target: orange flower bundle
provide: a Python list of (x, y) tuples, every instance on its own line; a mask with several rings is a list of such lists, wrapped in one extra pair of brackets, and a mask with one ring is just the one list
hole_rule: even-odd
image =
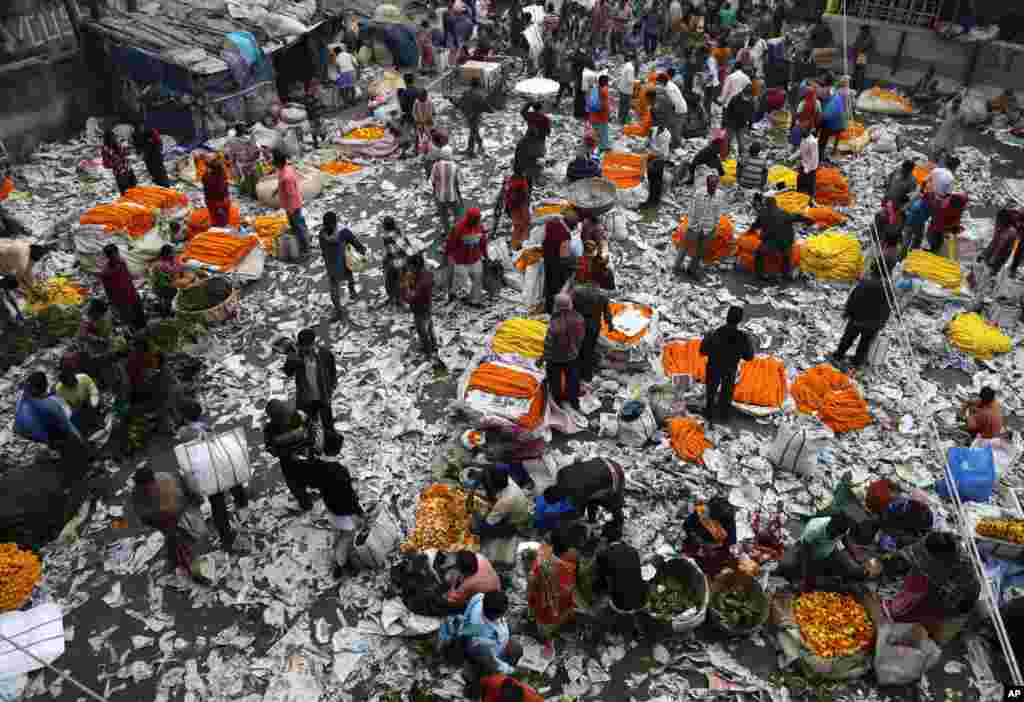
[(194, 260), (217, 267), (222, 271), (230, 270), (237, 266), (259, 243), (259, 239), (255, 237), (240, 238), (211, 231), (207, 231), (191, 239), (186, 245), (181, 256), (182, 260)]
[(800, 595), (793, 603), (794, 617), (805, 645), (816, 655), (823, 658), (832, 658), (848, 656), (869, 648), (873, 643), (875, 635), (875, 627), (863, 605), (850, 595), (824, 592), (811, 592)]
[(540, 384), (532, 375), (492, 363), (483, 363), (470, 374), (467, 390), (475, 389), (498, 396), (526, 399), (535, 397)]
[[(638, 344), (647, 334), (647, 328), (635, 335), (628, 336), (622, 332), (609, 328), (605, 319), (602, 317), (600, 334), (611, 341), (623, 344), (632, 345)], [(611, 303), (609, 306), (612, 318), (624, 312), (630, 308), (636, 309), (643, 316), (649, 319), (653, 318), (653, 312), (651, 308), (645, 305), (641, 305), (632, 303)]]
[(666, 375), (687, 375), (699, 382), (706, 382), (707, 357), (699, 353), (701, 339), (692, 339), (687, 341), (680, 340), (670, 341), (664, 345), (662, 353), (663, 369)]
[(0, 547), (0, 612), (6, 612), (20, 608), (29, 598), (36, 584), (40, 578), (42, 568), (40, 558), (30, 551), (22, 550), (14, 543), (2, 543)]
[(253, 227), (261, 245), (268, 254), (272, 254), (276, 249), (276, 243), (281, 234), (288, 230), (289, 226), (287, 215), (282, 212), (275, 214), (256, 217), (253, 221)]
[(830, 392), (826, 397), (819, 411), (819, 418), (836, 433), (843, 433), (861, 429), (871, 424), (872, 419), (866, 402), (853, 386), (847, 389)]
[(815, 198), (816, 202), (822, 204), (848, 206), (852, 203), (847, 179), (846, 179), (837, 168), (823, 167), (816, 170), (816, 185)]
[(374, 126), (367, 126), (358, 128), (350, 131), (344, 135), (343, 139), (350, 140), (375, 141), (384, 137), (385, 131), (384, 127)]
[(108, 231), (117, 231), (124, 232), (135, 239), (143, 236), (155, 225), (155, 217), (153, 211), (149, 208), (135, 203), (119, 201), (114, 203), (102, 204), (94, 207), (81, 216), (80, 223), (84, 225), (88, 224), (101, 225)]
[[(759, 230), (748, 230), (738, 240), (736, 246), (738, 263), (740, 268), (749, 272), (755, 272), (754, 257), (761, 243), (761, 238)], [(769, 274), (781, 274), (783, 260), (781, 256), (773, 252), (765, 256), (764, 271)], [(790, 265), (792, 270), (799, 268), (801, 250), (799, 245), (794, 245), (790, 251)]]
[(824, 229), (838, 225), (846, 221), (846, 216), (828, 207), (812, 207), (804, 211), (803, 214), (814, 221), (818, 228)]
[(319, 166), (320, 170), (331, 175), (338, 176), (349, 175), (361, 171), (364, 167), (348, 161), (333, 161)]
[(127, 190), (118, 202), (131, 202), (146, 207), (163, 211), (172, 210), (189, 205), (186, 194), (174, 189), (157, 186), (138, 186)]
[(787, 391), (787, 382), (785, 368), (782, 362), (772, 357), (766, 356), (757, 356), (752, 360), (743, 363), (740, 370), (740, 378), (734, 393), (734, 401), (739, 403), (765, 407), (781, 407), (786, 397)]
[(813, 413), (819, 411), (830, 392), (851, 389), (853, 385), (849, 377), (828, 364), (821, 364), (807, 371), (796, 378), (791, 387), (790, 391), (800, 412)]
[[(467, 548), (473, 550), (479, 548), (479, 541), (470, 531), (471, 512), (467, 509), (467, 493), (461, 489), (443, 484), (435, 484), (423, 491), (420, 495), (416, 509), (415, 528), (407, 541), (400, 546), (403, 552), (421, 551), (426, 549), (455, 550)], [(474, 497), (471, 506), (474, 510), (485, 507), (485, 503), (479, 497)]]
[[(188, 237), (191, 238), (209, 229), (211, 225), (209, 212), (207, 208), (201, 208), (192, 211), (189, 217), (188, 228)], [(235, 229), (239, 229), (241, 225), (241, 215), (239, 207), (235, 202), (232, 202), (229, 210), (229, 226)]]
[[(716, 228), (713, 238), (705, 243), (705, 250), (702, 257), (705, 263), (712, 263), (733, 254), (735, 249), (734, 238), (735, 232), (732, 220), (728, 216), (722, 215)], [(688, 255), (696, 255), (696, 242), (687, 242), (685, 237), (688, 229), (688, 216), (683, 216), (672, 236), (672, 241), (677, 250), (686, 246)]]
[(618, 189), (630, 189), (640, 185), (646, 168), (646, 156), (622, 152), (610, 151), (605, 154), (602, 163), (602, 176), (611, 181)]
[(518, 272), (523, 272), (531, 266), (543, 260), (543, 249), (539, 247), (525, 248), (516, 260), (515, 265)]
[(923, 187), (935, 166), (929, 163), (930, 164), (916, 165), (914, 168), (912, 173), (919, 186)]
[(682, 460), (701, 464), (704, 451), (712, 446), (704, 434), (703, 426), (696, 419), (688, 417), (668, 418), (668, 428), (671, 444), (676, 453)]

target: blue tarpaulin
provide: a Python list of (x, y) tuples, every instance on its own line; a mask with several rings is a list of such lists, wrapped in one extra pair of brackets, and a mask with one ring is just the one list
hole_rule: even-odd
[(194, 88), (190, 74), (186, 69), (166, 62), (157, 56), (133, 47), (123, 47), (114, 45), (110, 48), (111, 59), (133, 80), (140, 82), (161, 84), (170, 91), (180, 93), (192, 93)]

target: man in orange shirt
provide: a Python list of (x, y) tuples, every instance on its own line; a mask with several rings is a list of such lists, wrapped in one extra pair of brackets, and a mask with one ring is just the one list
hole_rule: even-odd
[(543, 697), (532, 688), (521, 682), (503, 674), (495, 674), (481, 679), (482, 702), (543, 702)]
[(609, 98), (609, 79), (607, 75), (601, 75), (599, 79), (597, 88), (600, 111), (590, 113), (590, 120), (599, 138), (599, 150), (603, 152), (610, 149), (609, 132), (610, 105)]

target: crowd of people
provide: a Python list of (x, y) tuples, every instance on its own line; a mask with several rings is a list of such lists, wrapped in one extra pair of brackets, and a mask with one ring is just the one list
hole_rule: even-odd
[[(585, 127), (565, 172), (568, 183), (601, 175), (601, 156), (615, 147), (612, 127), (630, 122), (636, 98), (651, 109), (646, 143), (648, 207), (659, 207), (668, 188), (692, 189), (685, 237), (671, 270), (701, 281), (704, 256), (727, 205), (720, 181), (735, 143), (737, 189), (751, 193), (752, 229), (761, 236), (752, 271), (767, 283), (766, 261), (778, 262), (788, 280), (796, 226), (812, 220), (783, 210), (768, 187), (769, 146), (751, 137), (751, 125), (791, 100), (793, 123), (789, 141), (799, 164), (796, 187), (814, 202), (817, 170), (836, 156), (839, 138), (850, 120), (856, 91), (865, 88), (865, 57), (875, 49), (868, 29), (851, 46), (854, 76), (837, 78), (827, 71), (798, 87), (766, 85), (771, 66), (767, 41), (781, 34), (787, 5), (745, 18), (755, 29), (736, 51), (730, 50), (729, 32), (740, 19), (733, 4), (670, 2), (666, 8), (597, 0), (589, 14), (567, 1), (559, 14), (549, 4), (540, 69), (573, 98), (572, 113)], [(436, 574), (446, 586), (440, 647), (447, 659), (467, 663), (467, 695), (493, 701), (540, 700), (540, 694), (514, 676), (522, 652), (507, 621), (516, 539), (539, 525), (544, 540), (527, 573), (527, 602), (546, 656), (551, 657), (559, 630), (576, 619), (582, 563), (587, 560), (594, 592), (608, 594), (606, 625), (620, 631), (642, 630), (651, 579), (643, 574), (644, 555), (623, 540), (626, 500), (624, 467), (609, 457), (568, 464), (540, 491), (521, 461), (496, 462), (482, 470), (478, 480), (491, 508), (470, 518), (481, 552), (463, 550), (439, 556)], [(99, 278), (106, 296), (89, 301), (72, 351), (62, 358), (53, 387), (43, 372), (29, 376), (17, 409), (17, 433), (52, 447), (84, 471), (96, 453), (88, 438), (103, 423), (105, 393), (132, 412), (156, 413), (158, 430), (183, 443), (210, 436), (201, 405), (185, 393), (171, 363), (146, 340), (150, 314), (117, 245), (105, 247)], [(468, 306), (484, 306), (491, 239), (479, 207), (465, 207), (461, 177), (469, 159), (486, 156), (481, 123), (494, 108), (477, 80), (456, 105), (467, 135), (462, 161), (456, 161), (450, 138), (457, 125), (442, 130), (428, 93), (407, 78), (393, 129), (416, 145), (436, 208), (438, 233), (428, 250), (409, 252), (394, 216), (380, 218), (385, 306), (409, 310), (420, 351), (439, 363), (433, 312), (435, 296), (454, 302), (468, 283)], [(854, 522), (842, 511), (808, 520), (796, 544), (771, 558), (796, 589), (849, 590), (884, 573), (878, 560), (855, 556), (877, 542), (905, 555), (903, 593), (879, 605), (895, 621), (935, 626), (968, 613), (980, 594), (978, 579), (957, 536), (935, 531), (927, 497), (880, 480), (868, 489), (868, 519)], [(583, 208), (569, 207), (546, 220), (538, 247), (543, 263), (543, 305), (534, 312), (549, 316), (540, 362), (554, 402), (579, 413), (582, 388), (595, 379), (600, 328), (612, 326), (610, 299), (616, 288), (605, 221)], [(288, 347), (282, 373), (296, 384), (295, 401), (269, 400), (263, 430), (266, 451), (279, 461), (285, 484), (302, 512), (313, 508), (315, 491), (322, 497), (337, 532), (335, 575), (340, 578), (364, 513), (350, 475), (335, 459), (343, 445), (331, 407), (340, 381), (335, 355), (314, 329), (303, 329)], [(958, 141), (956, 104), (950, 103), (932, 143), (933, 168), (922, 185), (910, 160), (888, 176), (872, 230), (879, 249), (868, 271), (852, 290), (842, 312), (847, 324), (832, 358), (840, 368), (856, 343), (852, 365), (860, 368), (892, 312), (883, 279), (899, 260), (923, 245), (938, 253), (968, 200), (953, 189)], [(371, 249), (331, 210), (324, 214), (315, 240), (310, 234), (297, 174), (285, 153), (274, 153), (278, 200), (302, 255), (320, 248), (331, 302), (339, 320), (361, 295), (350, 253), (366, 257)], [(133, 500), (140, 521), (165, 533), (169, 566), (205, 578), (196, 565), (205, 530), (184, 518), (203, 499), (179, 476), (143, 468), (135, 472)], [(513, 222), (508, 247), (519, 252), (531, 238), (532, 199), (541, 186), (552, 122), (541, 103), (529, 102), (520, 111), (525, 127), (498, 202)], [(744, 308), (729, 307), (724, 324), (702, 336), (699, 352), (708, 358), (704, 417), (708, 425), (729, 424), (738, 365), (753, 358), (757, 343), (743, 330)], [(710, 575), (740, 566), (735, 511), (723, 497), (694, 504), (682, 517), (681, 547)], [(998, 213), (991, 242), (978, 258), (994, 280), (1006, 265), (1015, 277), (1024, 258), (1024, 215), (1009, 208)], [(455, 51), (454, 62), (490, 53), (486, 41), (469, 50), (470, 36), (460, 19), (476, 7), (454, 0), (445, 16), (442, 48), (426, 37), (419, 42), (424, 67), (436, 66), (438, 49)], [(225, 163), (214, 158), (201, 182), (211, 226), (229, 226), (233, 204)], [(226, 491), (207, 496), (222, 550), (237, 554), (247, 547), (230, 522), (227, 492), (240, 512), (250, 499), (243, 484)], [(964, 429), (987, 440), (1004, 434), (1004, 421), (994, 390), (987, 387), (963, 411)], [(154, 265), (151, 281), (158, 315), (170, 316), (181, 266), (167, 245)], [(31, 268), (46, 250), (0, 242), (5, 290), (31, 284)], [(125, 147), (108, 131), (101, 154), (122, 193), (137, 184)], [(139, 129), (134, 143), (154, 183), (168, 185), (157, 132)], [(652, 58), (665, 46), (688, 70), (658, 72), (651, 85), (640, 74), (640, 55)], [(332, 79), (350, 101), (358, 63), (345, 48), (335, 51)], [(584, 89), (583, 74), (609, 55), (622, 57), (617, 75)], [(681, 144), (694, 135), (709, 139), (690, 161), (682, 160)], [(691, 113), (704, 115), (703, 133), (692, 135)], [(525, 27), (518, 4), (512, 10), (512, 27)], [(829, 42), (819, 24), (811, 44)], [(609, 518), (598, 531), (590, 526), (605, 512)], [(433, 253), (443, 258), (438, 270), (427, 263)]]

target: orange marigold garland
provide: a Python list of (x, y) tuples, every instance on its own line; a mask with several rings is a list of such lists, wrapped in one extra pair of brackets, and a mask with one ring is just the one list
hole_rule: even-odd
[(15, 543), (2, 543), (0, 547), (0, 613), (17, 609), (27, 602), (36, 584), (41, 577), (42, 565), (40, 559), (33, 552), (21, 550)]
[(793, 613), (805, 645), (816, 655), (823, 658), (832, 658), (848, 656), (864, 650), (872, 645), (875, 635), (875, 627), (863, 605), (850, 595), (825, 592), (812, 592), (800, 595), (793, 604)]
[(667, 423), (670, 437), (670, 442), (677, 455), (683, 460), (692, 462), (701, 463), (704, 451), (712, 446), (705, 436), (703, 426), (696, 419), (686, 417), (670, 418)]

